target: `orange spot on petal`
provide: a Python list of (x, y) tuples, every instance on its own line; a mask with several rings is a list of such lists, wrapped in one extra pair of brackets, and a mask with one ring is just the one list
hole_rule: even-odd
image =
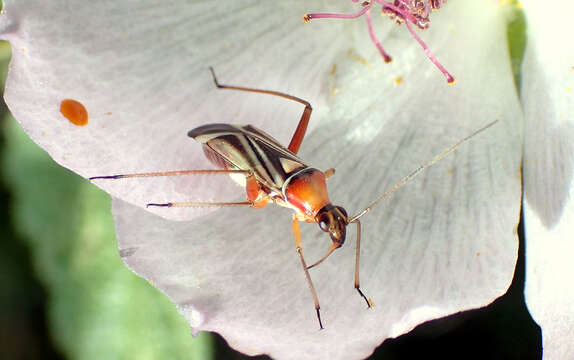
[(85, 126), (88, 122), (88, 112), (83, 104), (75, 100), (70, 99), (66, 99), (61, 102), (60, 107), (60, 111), (72, 124), (80, 126)]

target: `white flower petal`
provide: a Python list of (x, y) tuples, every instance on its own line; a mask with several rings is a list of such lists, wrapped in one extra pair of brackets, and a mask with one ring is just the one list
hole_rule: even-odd
[(522, 97), (526, 122), (524, 160), (524, 182), (525, 190), (524, 209), (526, 240), (526, 301), (533, 318), (542, 328), (544, 355), (545, 359), (565, 359), (574, 358), (574, 343), (571, 339), (571, 331), (574, 320), (574, 263), (571, 258), (574, 253), (574, 190), (573, 186), (574, 162), (574, 48), (567, 26), (574, 11), (574, 3), (566, 1), (524, 1), (528, 24), (528, 41), (522, 73)]
[[(325, 331), (319, 331), (312, 300), (292, 242), (289, 211), (271, 206), (261, 210), (235, 208), (221, 210), (190, 222), (171, 222), (116, 199), (114, 206), (120, 251), (126, 264), (169, 296), (195, 329), (221, 332), (232, 347), (248, 354), (267, 353), (278, 359), (328, 358), (333, 359), (365, 358), (385, 338), (402, 334), (421, 322), (469, 308), (483, 306), (506, 291), (513, 275), (517, 248), (516, 228), (521, 198), (520, 164), (522, 144), (521, 115), (509, 66), (504, 19), (495, 5), (452, 2), (434, 16), (431, 28), (423, 37), (458, 80), (456, 86), (446, 87), (444, 80), (403, 28), (382, 39), (396, 59), (391, 65), (383, 65), (374, 47), (364, 48), (364, 42), (349, 45), (353, 52), (342, 52), (325, 62), (337, 65), (334, 74), (322, 70), (319, 82), (335, 90), (320, 103), (311, 121), (318, 126), (305, 140), (299, 154), (320, 169), (335, 167), (338, 173), (328, 181), (332, 200), (353, 214), (434, 155), (489, 122), (499, 118), (501, 122), (464, 145), (362, 218), (361, 287), (374, 301), (375, 307), (369, 310), (353, 288), (355, 227), (350, 225), (346, 244), (311, 273), (320, 299)], [(310, 263), (324, 254), (330, 240), (313, 225), (302, 225), (305, 256)], [(248, 111), (256, 117), (260, 109), (255, 106)], [(276, 121), (291, 121), (285, 113)], [(400, 42), (401, 51), (391, 51)], [(393, 80), (403, 77), (400, 86)], [(260, 98), (261, 106), (269, 100)], [(278, 63), (280, 69), (290, 65)]]
[[(322, 8), (327, 6), (318, 1), (275, 2), (237, 1), (227, 4), (217, 1), (100, 1), (87, 3), (80, 1), (7, 1), (0, 19), (0, 36), (12, 44), (13, 54), (5, 97), (10, 110), (31, 137), (59, 163), (85, 177), (123, 173), (210, 168), (199, 145), (186, 135), (189, 130), (201, 124), (217, 122), (264, 124), (267, 130), (286, 143), (303, 109), (301, 105), (280, 99), (266, 99), (263, 103), (257, 95), (217, 90), (207, 67), (214, 66), (222, 82), (277, 89), (303, 96), (317, 106), (324, 103), (326, 90), (323, 81), (330, 70), (333, 55), (346, 51), (353, 34), (342, 30), (350, 23), (317, 23), (304, 25), (302, 15), (311, 8)], [(223, 202), (236, 194), (236, 188), (225, 178), (213, 177), (179, 177), (114, 181), (97, 181), (97, 185), (114, 195), (141, 206), (151, 202), (189, 201), (219, 197)], [(68, 98), (80, 101), (89, 111), (89, 123), (82, 127), (71, 124), (60, 112), (60, 102)], [(188, 219), (208, 210), (204, 208), (161, 212), (166, 217)], [(339, 34), (340, 42), (330, 41), (329, 31)], [(318, 117), (310, 125), (311, 129), (318, 124)]]

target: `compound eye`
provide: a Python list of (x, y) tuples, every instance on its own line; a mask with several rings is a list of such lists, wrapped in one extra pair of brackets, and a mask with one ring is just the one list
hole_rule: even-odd
[(322, 214), (319, 219), (318, 225), (322, 231), (327, 232), (329, 231), (329, 227), (330, 221), (329, 216), (326, 214)]

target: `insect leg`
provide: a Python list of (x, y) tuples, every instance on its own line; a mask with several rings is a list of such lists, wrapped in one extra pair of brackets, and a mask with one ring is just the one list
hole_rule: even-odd
[(176, 176), (183, 175), (198, 175), (221, 174), (229, 175), (235, 173), (248, 175), (252, 173), (247, 170), (182, 170), (178, 171), (154, 172), (143, 173), (121, 174), (117, 175), (101, 176), (96, 176), (88, 178), (90, 181), (102, 179), (121, 179), (125, 178), (146, 177)]
[(360, 295), (366, 302), (369, 308), (373, 307), (372, 306), (372, 301), (366, 297), (360, 288), (359, 273), (360, 246), (361, 230), (360, 220), (355, 220), (354, 223), (356, 223), (357, 227), (357, 231), (356, 252), (355, 275), (354, 286)]
[(242, 202), (179, 202), (157, 203), (150, 203), (146, 204), (146, 207), (206, 207), (220, 207), (243, 206), (254, 206), (254, 201), (244, 201)]
[(311, 114), (312, 110), (311, 104), (307, 101), (298, 97), (284, 93), (276, 91), (228, 85), (220, 84), (217, 79), (212, 67), (210, 67), (214, 82), (217, 87), (221, 89), (227, 89), (259, 93), (272, 95), (281, 97), (304, 104), (305, 108), (290, 142), (288, 149), (294, 153), (297, 153), (305, 135)]
[(292, 228), (297, 252), (300, 258), (303, 269), (310, 289), (313, 297), (315, 307), (318, 320), (319, 321), (320, 329), (323, 329), (323, 327), (320, 315), (320, 307), (318, 297), (311, 278), (303, 255), (300, 229), (298, 221), (294, 213), (292, 223)]
[(333, 175), (335, 174), (335, 170), (334, 168), (330, 168), (328, 169), (324, 172), (324, 174), (326, 179), (327, 179)]
[(272, 202), (271, 198), (267, 196), (257, 200), (250, 200), (238, 202), (179, 202), (157, 203), (150, 203), (146, 204), (146, 207), (154, 206), (155, 207), (217, 207), (248, 206), (255, 208), (262, 208)]
[(288, 149), (294, 153), (297, 153), (302, 142), (304, 138), (309, 121), (311, 115), (312, 109), (311, 105), (307, 101), (303, 100), (302, 103), (304, 103), (306, 106), (295, 131), (289, 144)]
[(159, 207), (198, 207), (221, 206), (249, 206), (259, 208), (266, 206), (272, 200), (268, 197), (264, 197), (258, 200), (259, 186), (251, 171), (245, 170), (182, 170), (178, 171), (153, 172), (145, 173), (140, 173), (124, 174), (105, 176), (96, 176), (88, 178), (90, 181), (103, 179), (108, 180), (142, 177), (155, 177), (168, 176), (191, 175), (198, 175), (221, 174), (227, 175), (234, 174), (242, 174), (246, 176), (246, 185), (247, 201), (239, 202), (179, 202), (157, 203), (148, 203), (146, 207), (154, 206)]

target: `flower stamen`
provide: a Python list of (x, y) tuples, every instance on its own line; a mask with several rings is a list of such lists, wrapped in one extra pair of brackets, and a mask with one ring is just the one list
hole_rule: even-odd
[[(384, 0), (368, 0), (361, 3), (362, 9), (355, 13), (349, 14), (327, 13), (319, 13), (305, 14), (303, 20), (307, 23), (314, 19), (324, 18), (345, 19), (352, 19), (360, 17), (364, 15), (367, 22), (369, 35), (373, 43), (383, 58), (384, 61), (388, 63), (392, 60), (391, 56), (385, 52), (380, 42), (377, 38), (374, 32), (370, 11), (373, 3), (379, 3), (382, 7), (382, 11), (381, 15), (387, 15), (399, 25), (404, 22), (414, 39), (420, 44), (429, 60), (443, 73), (449, 84), (455, 84), (455, 79), (437, 59), (430, 49), (416, 33), (410, 24), (416, 25), (419, 29), (424, 30), (428, 28), (430, 23), (429, 17), (431, 12), (439, 9), (446, 0), (395, 0), (392, 2)], [(350, 0), (357, 3), (360, 0)]]
[(365, 16), (368, 26), (369, 35), (371, 39), (371, 40), (375, 45), (379, 52), (382, 56), (386, 64), (392, 61), (392, 57), (387, 53), (384, 50), (380, 42), (375, 35), (370, 14), (370, 10), (365, 13)]
[[(346, 19), (350, 19), (357, 18), (368, 12), (371, 6), (370, 1), (366, 1), (362, 3), (363, 9), (356, 13), (350, 14), (325, 13), (304, 14), (303, 18), (305, 23), (309, 23), (312, 19), (327, 18)], [(352, 0), (353, 2), (357, 2), (357, 0)]]

